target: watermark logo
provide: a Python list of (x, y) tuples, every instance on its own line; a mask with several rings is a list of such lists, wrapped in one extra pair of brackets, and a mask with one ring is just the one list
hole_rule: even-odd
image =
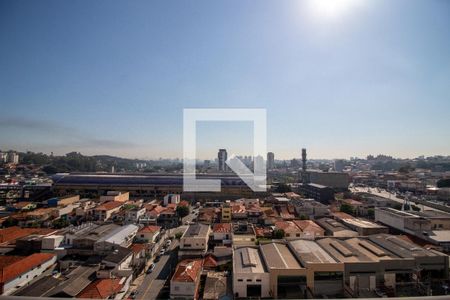
[(264, 158), (267, 152), (266, 113), (266, 109), (240, 109), (229, 108), (225, 109), (184, 109), (183, 114), (183, 161), (184, 165), (183, 176), (183, 190), (189, 192), (221, 192), (221, 183), (220, 179), (196, 179), (196, 125), (197, 121), (207, 121), (211, 122), (230, 121), (251, 121), (253, 124), (253, 155), (254, 159), (253, 168), (253, 172), (239, 159), (233, 154), (225, 161), (226, 165), (250, 187), (253, 191), (258, 192), (266, 191), (266, 166)]

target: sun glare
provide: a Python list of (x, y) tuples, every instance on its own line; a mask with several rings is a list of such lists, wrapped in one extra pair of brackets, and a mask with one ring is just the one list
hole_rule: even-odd
[(317, 18), (334, 19), (344, 15), (349, 11), (353, 9), (361, 0), (310, 0), (308, 3), (310, 7), (311, 13), (315, 15)]

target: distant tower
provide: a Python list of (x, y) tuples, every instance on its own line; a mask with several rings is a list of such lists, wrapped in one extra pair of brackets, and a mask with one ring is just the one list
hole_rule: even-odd
[(302, 174), (301, 179), (302, 177), (302, 183), (305, 185), (309, 183), (309, 181), (307, 173), (307, 155), (306, 148), (303, 148), (302, 151)]
[(307, 165), (307, 155), (306, 148), (303, 148), (302, 151), (302, 170), (305, 174), (307, 168), (306, 163)]
[(267, 155), (267, 169), (271, 170), (272, 169), (274, 168), (274, 153), (272, 152), (268, 152)]
[(226, 162), (227, 158), (227, 153), (226, 149), (219, 149), (218, 156), (218, 168), (219, 172), (224, 172), (227, 170), (227, 166), (225, 162)]

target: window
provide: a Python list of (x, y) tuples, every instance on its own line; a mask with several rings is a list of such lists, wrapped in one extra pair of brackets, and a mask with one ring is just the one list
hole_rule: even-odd
[(256, 279), (256, 282), (261, 282), (263, 280), (259, 279)]
[(245, 281), (250, 282), (252, 281), (252, 279), (248, 279)]
[(243, 282), (243, 279), (238, 279), (238, 282)]

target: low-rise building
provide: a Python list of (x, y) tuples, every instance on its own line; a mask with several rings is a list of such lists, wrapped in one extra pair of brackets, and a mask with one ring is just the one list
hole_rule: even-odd
[(36, 253), (26, 257), (12, 256), (0, 256), (0, 267), (1, 271), (0, 282), (0, 290), (2, 295), (7, 295), (12, 293), (19, 287), (24, 286), (36, 277), (40, 275), (48, 268), (56, 262), (56, 257), (54, 254), (46, 253)]
[(334, 190), (330, 187), (323, 185), (312, 183), (307, 184), (301, 185), (301, 190), (305, 196), (309, 198), (313, 198), (315, 200), (324, 204), (329, 204), (333, 199), (334, 201)]
[(231, 222), (232, 216), (232, 211), (231, 204), (230, 200), (226, 200), (222, 205), (221, 212), (221, 222)]
[(120, 247), (125, 247), (125, 248), (129, 247), (132, 243), (133, 239), (138, 231), (138, 226), (130, 224), (124, 226), (120, 226), (114, 229), (107, 234), (98, 239), (94, 244), (94, 251), (100, 254), (105, 254)]
[(329, 214), (329, 210), (328, 206), (321, 203), (313, 199), (292, 199), (291, 202), (295, 209), (296, 214), (300, 217), (304, 216), (310, 219), (313, 219), (321, 217), (328, 216)]
[(208, 243), (209, 237), (211, 230), (209, 225), (201, 224), (194, 224), (190, 225), (186, 231), (185, 231), (180, 240), (180, 244), (179, 257), (202, 257), (205, 255), (208, 248)]
[(232, 224), (230, 223), (217, 223), (213, 225), (213, 240), (217, 243), (227, 245), (227, 244), (231, 244)]
[(198, 299), (199, 295), (198, 296), (199, 290), (200, 278), (202, 270), (202, 264), (203, 260), (199, 259), (188, 259), (182, 261), (178, 264), (170, 283), (170, 299)]
[(165, 206), (167, 206), (169, 204), (176, 204), (180, 203), (181, 197), (179, 194), (169, 194), (165, 196), (164, 195), (163, 204)]
[(450, 251), (450, 229), (449, 231), (450, 214), (439, 211), (425, 211), (421, 212), (407, 211), (402, 211), (391, 208), (380, 208), (375, 208), (375, 220), (392, 228), (412, 235), (430, 243), (440, 246), (445, 251)]
[(129, 192), (117, 191), (108, 191), (107, 194), (100, 197), (100, 201), (103, 202), (112, 201), (121, 202), (123, 203), (129, 200)]
[(116, 201), (110, 201), (102, 204), (98, 206), (94, 209), (94, 213), (95, 219), (101, 221), (105, 221), (111, 218), (112, 215), (120, 210), (123, 204), (122, 202)]
[(159, 238), (161, 228), (160, 226), (148, 225), (149, 226), (145, 226), (139, 230), (137, 234), (137, 238), (140, 240), (151, 243), (155, 243)]
[(134, 208), (126, 211), (125, 220), (126, 223), (139, 223), (140, 219), (144, 218), (146, 211), (146, 209), (144, 208)]
[(325, 230), (325, 234), (329, 236), (340, 237), (353, 237), (358, 236), (358, 232), (352, 230), (348, 227), (340, 222), (330, 218), (323, 218), (316, 220), (316, 223)]
[(270, 290), (270, 278), (262, 259), (259, 247), (253, 246), (255, 247), (241, 247), (234, 250), (233, 255), (233, 291), (235, 299), (244, 298), (249, 298), (253, 297), (258, 298), (267, 298), (271, 297)]
[(381, 233), (389, 233), (388, 227), (360, 218), (356, 218), (351, 216), (344, 213), (337, 212), (332, 215), (341, 222), (351, 229), (357, 232), (361, 236), (376, 234)]

